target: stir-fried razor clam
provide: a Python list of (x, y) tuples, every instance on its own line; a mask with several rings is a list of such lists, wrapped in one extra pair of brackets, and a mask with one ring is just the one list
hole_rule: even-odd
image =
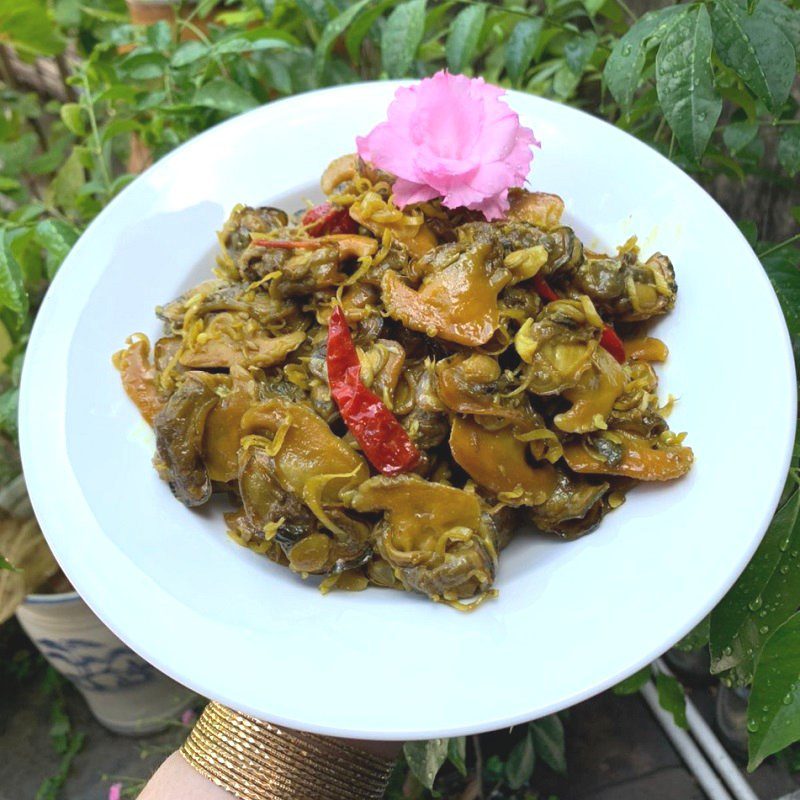
[(563, 219), (565, 203), (556, 195), (512, 189), (507, 218), (487, 223), (475, 210), (446, 208), (439, 199), (400, 209), (393, 201), (393, 177), (350, 155), (332, 162), (321, 181), (327, 201), (294, 217), (274, 208), (237, 206), (218, 235), (221, 249), (214, 276), (157, 309), (164, 333), (151, 344), (138, 333), (113, 357), (125, 390), (156, 435), (155, 467), (181, 503), (195, 508), (219, 492), (234, 502), (225, 517), (232, 538), (303, 577), (317, 576), (321, 589), (361, 590), (369, 585), (407, 590), (468, 610), (494, 595), (499, 553), (519, 528), (570, 539), (595, 529), (638, 482), (676, 480), (691, 468), (694, 453), (667, 424), (674, 398), (659, 399), (656, 367), (669, 356), (665, 343), (648, 335), (641, 324), (673, 309), (677, 290), (672, 263), (659, 252), (643, 260), (633, 239), (611, 256), (590, 252)]

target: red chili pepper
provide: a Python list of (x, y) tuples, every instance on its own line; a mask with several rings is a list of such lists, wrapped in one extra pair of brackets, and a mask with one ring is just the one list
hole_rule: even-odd
[(382, 473), (391, 476), (413, 469), (420, 460), (421, 454), (395, 416), (378, 397), (361, 382), (359, 360), (343, 310), (338, 305), (334, 310), (329, 321), (326, 363), (331, 394), (339, 409), (343, 420), (362, 448), (369, 461)]
[(294, 241), (286, 240), (255, 239), (251, 241), (253, 245), (267, 248), (288, 249), (315, 249), (323, 245), (319, 242), (303, 240), (298, 240)]
[(552, 302), (560, 299), (556, 293), (549, 285), (544, 277), (538, 274), (533, 277), (533, 286), (535, 290), (541, 298), (548, 302)]
[(624, 363), (626, 359), (624, 345), (622, 341), (611, 326), (605, 325), (602, 332), (599, 344), (605, 349), (620, 363)]
[(357, 233), (357, 224), (350, 216), (347, 208), (339, 207), (329, 203), (323, 203), (308, 210), (303, 216), (301, 221), (309, 235), (313, 237), (331, 234)]

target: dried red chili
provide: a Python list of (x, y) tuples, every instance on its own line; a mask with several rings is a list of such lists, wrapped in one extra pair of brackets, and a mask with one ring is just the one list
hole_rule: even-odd
[(533, 277), (533, 287), (542, 299), (548, 302), (552, 302), (560, 299), (556, 293), (549, 285), (544, 277), (538, 274)]
[(363, 384), (360, 377), (360, 364), (343, 310), (337, 305), (331, 316), (328, 330), (326, 363), (331, 394), (347, 427), (359, 443), (368, 460), (382, 473), (391, 476), (413, 469), (420, 460), (420, 453), (396, 417), (386, 406), (381, 399)]
[(602, 332), (599, 344), (605, 349), (620, 363), (624, 363), (626, 359), (624, 344), (613, 328), (609, 325), (605, 325)]
[(309, 209), (303, 216), (301, 221), (310, 236), (315, 237), (332, 234), (357, 233), (357, 224), (350, 216), (347, 208), (339, 207), (326, 202)]

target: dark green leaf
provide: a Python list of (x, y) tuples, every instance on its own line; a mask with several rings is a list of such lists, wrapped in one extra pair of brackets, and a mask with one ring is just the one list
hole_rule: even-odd
[(760, 0), (759, 5), (760, 13), (770, 16), (794, 46), (798, 58), (800, 58), (800, 9), (794, 8), (789, 8), (785, 3), (780, 0)]
[(437, 774), (448, 755), (448, 739), (441, 738), (424, 741), (411, 741), (405, 743), (403, 751), (409, 767), (418, 780), (428, 789), (432, 788)]
[(424, 32), (425, 22), (425, 0), (410, 0), (396, 7), (389, 16), (383, 30), (381, 44), (383, 69), (390, 78), (402, 77), (407, 73), (413, 62)]
[(55, 219), (48, 219), (40, 222), (36, 227), (36, 238), (39, 244), (45, 249), (48, 278), (52, 279), (68, 253), (79, 237), (79, 233), (75, 227), (63, 221)]
[(325, 0), (297, 0), (297, 6), (303, 11), (303, 16), (310, 19), (318, 26), (323, 27), (329, 22), (329, 15)]
[(565, 775), (567, 770), (566, 761), (564, 729), (561, 720), (556, 713), (530, 723), (530, 731), (532, 735), (536, 753), (552, 770), (561, 775)]
[(12, 251), (8, 231), (0, 227), (0, 307), (8, 308), (15, 316), (17, 323), (21, 326), (25, 319), (28, 309), (28, 296), (25, 289), (22, 271)]
[(479, 41), (486, 14), (486, 8), (484, 3), (464, 7), (456, 16), (451, 25), (445, 47), (447, 65), (452, 73), (461, 73), (472, 63)]
[(0, 43), (6, 43), (21, 52), (37, 56), (51, 56), (61, 53), (65, 45), (65, 41), (50, 16), (44, 0), (0, 0)]
[(744, 82), (765, 104), (771, 111), (777, 111), (788, 97), (796, 71), (796, 58), (794, 47), (771, 15), (758, 5), (750, 15), (747, 11), (744, 0), (715, 0), (712, 13), (715, 48), (721, 60), (738, 74)]
[(462, 776), (466, 776), (467, 772), (465, 760), (466, 758), (466, 738), (462, 736), (450, 738), (448, 742), (448, 759)]
[(764, 257), (762, 261), (782, 308), (788, 328), (792, 336), (800, 336), (800, 271), (797, 264), (797, 252), (787, 248)]
[(535, 764), (535, 754), (532, 737), (530, 731), (526, 731), (524, 738), (516, 744), (509, 754), (505, 767), (505, 774), (507, 782), (511, 789), (516, 790), (528, 782), (533, 772)]
[(749, 755), (748, 769), (753, 770), (767, 757), (800, 739), (800, 640), (800, 612), (796, 612), (778, 628), (766, 643), (757, 663), (748, 707)]
[(18, 388), (12, 388), (0, 394), (0, 430), (8, 436), (12, 441), (16, 442), (18, 438), (18, 420), (19, 392)]
[(487, 780), (491, 782), (500, 781), (504, 776), (504, 765), (502, 760), (496, 755), (492, 755), (486, 761), (484, 770)]
[(377, 4), (370, 7), (361, 14), (349, 25), (345, 35), (345, 46), (348, 54), (354, 66), (361, 66), (361, 51), (364, 39), (369, 35), (378, 20), (388, 8), (396, 4), (396, 0), (381, 0)]
[(647, 683), (651, 676), (651, 667), (648, 665), (614, 686), (613, 689), (614, 694), (621, 695), (629, 695), (637, 692)]
[(691, 652), (707, 645), (709, 640), (710, 617), (706, 615), (690, 632), (674, 645), (675, 648), (684, 652)]
[(644, 14), (614, 45), (604, 68), (604, 78), (609, 90), (616, 101), (625, 109), (631, 105), (636, 90), (640, 84), (648, 50), (660, 42), (674, 23), (687, 13), (687, 7), (682, 5), (674, 5)]
[(677, 679), (672, 676), (661, 673), (656, 674), (656, 685), (659, 703), (665, 710), (671, 713), (677, 725), (682, 728), (688, 728), (688, 724), (686, 716), (686, 709), (685, 696), (683, 687)]
[(315, 72), (318, 80), (322, 77), (326, 61), (333, 45), (336, 40), (346, 29), (362, 10), (372, 2), (372, 0), (358, 0), (344, 11), (329, 21), (325, 27), (316, 48), (315, 57)]
[(728, 149), (732, 155), (735, 155), (749, 145), (758, 134), (759, 126), (758, 122), (742, 121), (737, 122), (733, 122), (725, 126), (723, 133), (723, 139)]
[(583, 72), (593, 55), (597, 46), (598, 40), (597, 34), (590, 30), (585, 32), (578, 36), (574, 36), (569, 39), (564, 46), (564, 57), (569, 69), (579, 77)]
[(232, 81), (220, 78), (216, 78), (198, 89), (192, 101), (194, 105), (215, 109), (231, 115), (243, 112), (259, 105), (258, 101), (248, 92)]
[(506, 45), (505, 58), (505, 68), (510, 79), (515, 86), (519, 86), (537, 51), (544, 22), (542, 18), (523, 19), (513, 29)]
[(701, 159), (719, 117), (722, 107), (722, 100), (715, 89), (711, 63), (712, 33), (709, 15), (704, 5), (680, 17), (671, 27), (659, 48), (656, 59), (656, 74), (658, 98), (665, 116), (683, 151), (696, 163)]
[(791, 125), (784, 128), (781, 134), (778, 145), (777, 152), (778, 159), (781, 165), (791, 177), (800, 172), (800, 125)]
[(178, 68), (188, 65), (208, 56), (210, 49), (205, 43), (198, 41), (192, 40), (181, 43), (173, 54), (170, 62), (173, 67)]
[(162, 19), (148, 26), (146, 34), (148, 44), (157, 50), (162, 51), (168, 50), (172, 46), (173, 34), (172, 29), (170, 25), (167, 21)]
[(742, 642), (744, 631), (755, 627), (756, 632), (761, 624), (759, 615), (763, 608), (764, 601), (763, 596), (793, 536), (794, 529), (799, 529), (798, 520), (800, 513), (800, 491), (796, 490), (777, 512), (754, 556), (738, 580), (712, 612), (710, 622), (711, 672), (719, 673), (737, 666), (747, 657)]

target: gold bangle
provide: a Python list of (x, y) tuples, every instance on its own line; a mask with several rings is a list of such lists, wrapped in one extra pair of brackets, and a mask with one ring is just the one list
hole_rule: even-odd
[(185, 760), (196, 770), (219, 786), (242, 800), (375, 800), (382, 798), (395, 762), (352, 747), (337, 739), (287, 730), (239, 713), (211, 701), (200, 717), (180, 751)]

